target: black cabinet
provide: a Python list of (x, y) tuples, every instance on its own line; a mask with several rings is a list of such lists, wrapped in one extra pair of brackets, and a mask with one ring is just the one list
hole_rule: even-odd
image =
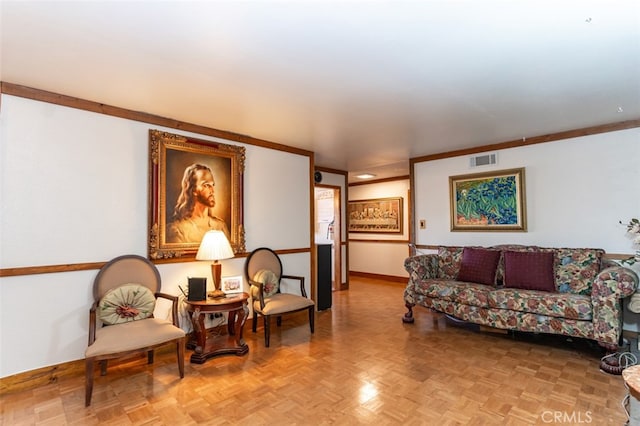
[(318, 310), (323, 310), (331, 308), (332, 302), (332, 244), (317, 244), (317, 302)]

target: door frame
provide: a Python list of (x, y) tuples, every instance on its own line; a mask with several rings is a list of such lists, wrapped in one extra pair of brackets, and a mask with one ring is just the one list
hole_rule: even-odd
[[(334, 221), (333, 228), (333, 237), (332, 239), (334, 251), (334, 256), (332, 256), (333, 266), (334, 271), (332, 283), (332, 290), (341, 290), (345, 287), (342, 282), (342, 219), (341, 192), (342, 188), (339, 186), (320, 184), (315, 184), (314, 189), (314, 201), (317, 201), (315, 197), (315, 188), (333, 190)], [(317, 213), (314, 208), (314, 220), (317, 225)]]

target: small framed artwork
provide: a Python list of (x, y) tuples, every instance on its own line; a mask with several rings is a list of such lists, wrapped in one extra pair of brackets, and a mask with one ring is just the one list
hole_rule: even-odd
[(245, 161), (245, 148), (221, 143), (190, 138), (156, 130), (149, 130), (149, 234), (148, 248), (150, 260), (194, 256), (205, 233), (210, 230), (220, 230), (225, 233), (235, 253), (245, 252), (245, 237), (243, 225), (243, 177)]
[(354, 233), (370, 233), (401, 234), (403, 229), (402, 225), (403, 217), (403, 197), (393, 197), (395, 198), (371, 199), (349, 201), (348, 212), (348, 231)]
[(524, 168), (505, 170), (449, 177), (450, 193), (451, 231), (526, 231), (525, 174)]
[(243, 290), (243, 280), (242, 276), (233, 276), (229, 277), (223, 277), (221, 281), (221, 290), (226, 294), (230, 294), (241, 293)]

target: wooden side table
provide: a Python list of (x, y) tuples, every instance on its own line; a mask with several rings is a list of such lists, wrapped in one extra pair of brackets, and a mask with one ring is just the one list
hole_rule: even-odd
[[(236, 294), (230, 294), (223, 298), (209, 299), (202, 301), (186, 301), (187, 309), (190, 314), (195, 339), (187, 343), (187, 347), (195, 350), (190, 359), (191, 363), (201, 364), (211, 357), (228, 354), (235, 354), (239, 356), (246, 354), (249, 350), (248, 346), (243, 339), (243, 327), (248, 314), (248, 308), (247, 303), (249, 296), (247, 292)], [(227, 313), (227, 334), (213, 335), (208, 335), (204, 322), (206, 314)]]

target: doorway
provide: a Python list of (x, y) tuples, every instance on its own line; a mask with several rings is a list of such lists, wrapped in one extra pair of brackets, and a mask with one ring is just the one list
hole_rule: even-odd
[(331, 272), (332, 282), (331, 286), (333, 291), (342, 287), (342, 275), (341, 260), (342, 256), (341, 237), (341, 188), (338, 186), (320, 185), (316, 185), (314, 189), (315, 193), (315, 244), (327, 244), (331, 245)]

